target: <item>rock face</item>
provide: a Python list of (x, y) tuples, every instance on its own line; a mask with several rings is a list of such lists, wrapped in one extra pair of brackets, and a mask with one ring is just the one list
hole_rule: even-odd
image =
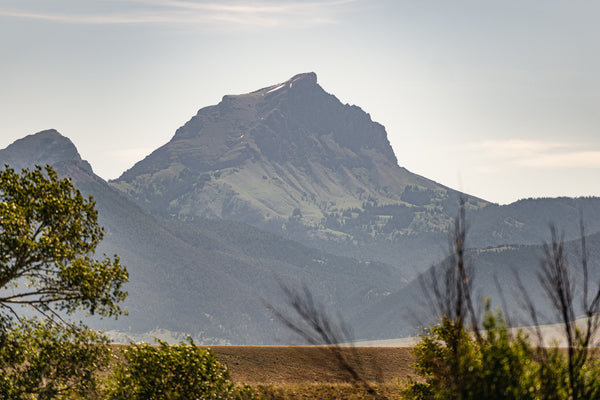
[(342, 104), (336, 97), (325, 92), (318, 84), (315, 73), (298, 74), (285, 82), (242, 95), (226, 95), (218, 105), (203, 108), (191, 120), (178, 130), (172, 140), (135, 165), (112, 184), (132, 197), (142, 206), (154, 212), (164, 212), (185, 217), (212, 217), (234, 219), (254, 223), (261, 221), (301, 216), (305, 225), (318, 225), (334, 210), (361, 208), (366, 201), (374, 200), (380, 204), (399, 204), (407, 184), (445, 193), (446, 188), (399, 167), (383, 126), (371, 120), (370, 116), (358, 107)]

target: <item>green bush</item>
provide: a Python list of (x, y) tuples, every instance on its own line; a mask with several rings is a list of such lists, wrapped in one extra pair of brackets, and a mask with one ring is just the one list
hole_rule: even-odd
[[(403, 399), (454, 399), (458, 400), (481, 399), (524, 399), (565, 400), (574, 398), (568, 376), (568, 360), (566, 351), (558, 348), (543, 348), (532, 346), (527, 337), (521, 330), (512, 335), (500, 313), (491, 313), (488, 308), (484, 318), (484, 329), (480, 340), (458, 324), (446, 318), (441, 319), (440, 323), (427, 329), (420, 341), (413, 349), (416, 359), (414, 372), (416, 376), (404, 382)], [(578, 383), (582, 395), (578, 398), (593, 399), (600, 399), (600, 363), (597, 358), (589, 358), (578, 372)], [(585, 350), (581, 348), (574, 348), (576, 356)]]
[(83, 327), (63, 326), (47, 321), (41, 322), (36, 319), (25, 320), (0, 334), (0, 399), (72, 399), (76, 398), (93, 399), (101, 398), (101, 383), (98, 373), (108, 368), (111, 353), (106, 339), (96, 332)]
[(107, 398), (115, 400), (135, 400), (166, 399), (170, 400), (219, 399), (251, 399), (255, 397), (249, 387), (237, 388), (230, 377), (227, 367), (219, 363), (215, 354), (209, 349), (197, 347), (190, 337), (187, 343), (182, 342), (178, 345), (169, 345), (161, 340), (157, 346), (146, 344), (133, 344), (122, 350), (124, 361), (118, 364), (109, 381), (107, 389)]
[(503, 318), (499, 313), (491, 313), (488, 308), (485, 317), (484, 326), (485, 330), (480, 341), (459, 325), (446, 318), (441, 319), (440, 324), (430, 327), (413, 350), (416, 357), (415, 368), (416, 379), (411, 379), (405, 384), (404, 397), (410, 399), (537, 399), (535, 394), (538, 389), (539, 364), (534, 361), (534, 353), (525, 335), (520, 332), (512, 337)]

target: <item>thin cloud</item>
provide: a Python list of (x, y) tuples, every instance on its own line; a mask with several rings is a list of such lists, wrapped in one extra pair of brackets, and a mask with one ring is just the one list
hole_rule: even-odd
[(240, 26), (268, 27), (273, 26), (331, 24), (337, 22), (337, 15), (345, 5), (359, 1), (357, 0), (319, 1), (307, 2), (296, 1), (283, 3), (266, 1), (260, 2), (232, 2), (228, 3), (206, 2), (196, 2), (181, 0), (166, 1), (152, 0), (131, 0), (127, 2), (119, 2), (121, 8), (108, 12), (97, 13), (82, 11), (77, 11), (73, 4), (63, 3), (63, 10), (42, 12), (26, 8), (0, 8), (0, 17), (41, 20), (59, 23), (107, 25), (124, 24), (188, 24), (192, 25), (221, 24), (232, 24)]
[(490, 140), (473, 144), (469, 146), (492, 165), (499, 162), (521, 167), (540, 168), (600, 168), (600, 150), (590, 149), (585, 143), (576, 143), (549, 141), (507, 139), (509, 140)]
[(306, 2), (290, 2), (286, 3), (276, 2), (245, 2), (231, 3), (227, 4), (222, 2), (216, 3), (197, 2), (181, 0), (164, 1), (154, 0), (135, 0), (139, 3), (193, 10), (247, 14), (254, 14), (258, 13), (267, 14), (281, 14), (311, 11), (328, 7), (333, 7), (355, 2), (358, 0), (349, 0)]
[(540, 141), (530, 140), (508, 139), (506, 140), (488, 140), (472, 145), (475, 148), (480, 149), (495, 157), (502, 158), (517, 158), (528, 155), (551, 151), (567, 147), (569, 144), (562, 142)]
[(48, 21), (50, 22), (80, 24), (131, 24), (154, 23), (164, 23), (168, 21), (165, 17), (148, 15), (104, 15), (49, 13), (39, 13), (15, 10), (4, 10), (0, 9), (0, 17), (7, 17)]
[(565, 168), (600, 168), (600, 151), (575, 151), (556, 154), (540, 154), (534, 157), (522, 161), (522, 165), (526, 166), (542, 168), (554, 168), (558, 167)]

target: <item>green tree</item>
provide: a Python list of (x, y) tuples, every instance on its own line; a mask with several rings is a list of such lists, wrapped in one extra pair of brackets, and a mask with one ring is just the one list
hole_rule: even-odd
[(19, 174), (7, 166), (0, 173), (0, 316), (4, 322), (19, 316), (17, 306), (28, 306), (49, 318), (56, 320), (60, 312), (72, 313), (79, 309), (104, 316), (118, 316), (123, 312), (118, 303), (127, 296), (121, 285), (128, 280), (128, 274), (116, 255), (112, 259), (105, 256), (103, 260), (93, 258), (94, 250), (103, 237), (104, 231), (98, 224), (94, 201), (90, 198), (85, 199), (69, 179), (60, 179), (57, 174), (50, 166), (42, 167), (36, 166), (32, 171), (25, 169)]
[(236, 387), (230, 377), (227, 367), (220, 364), (215, 354), (209, 349), (197, 347), (190, 337), (188, 343), (180, 342), (180, 344), (171, 346), (164, 342), (160, 341), (158, 347), (147, 344), (131, 344), (122, 350), (124, 362), (118, 364), (110, 378), (106, 398), (114, 400), (145, 400), (149, 399), (182, 400), (207, 399), (251, 399), (255, 397), (250, 388), (246, 387), (240, 388)]

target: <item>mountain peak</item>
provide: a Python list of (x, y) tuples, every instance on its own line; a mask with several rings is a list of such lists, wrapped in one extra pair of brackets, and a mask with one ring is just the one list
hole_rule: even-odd
[[(296, 75), (286, 81), (244, 94), (226, 95), (220, 103), (200, 109), (194, 117), (178, 130), (169, 142), (136, 164), (111, 183), (149, 209), (176, 215), (209, 217), (238, 218), (246, 222), (288, 218), (297, 208), (309, 223), (319, 224), (339, 208), (359, 208), (369, 199), (377, 199), (383, 204), (399, 203), (406, 185), (411, 184), (438, 190), (437, 184), (410, 174), (399, 166), (384, 128), (359, 107), (341, 103), (335, 96), (326, 92), (317, 82), (317, 76), (313, 71)], [(152, 191), (145, 188), (149, 181), (157, 189)]]
[(69, 141), (71, 141), (70, 140), (59, 133), (56, 129), (52, 128), (50, 129), (44, 130), (31, 135), (25, 136), (28, 137), (32, 137), (36, 136), (41, 137), (45, 137), (63, 138)]
[(82, 159), (75, 146), (70, 139), (62, 135), (55, 129), (48, 129), (25, 137), (18, 140), (11, 144), (6, 148), (0, 151), (0, 163), (7, 164), (16, 169), (30, 168), (34, 165), (56, 165), (68, 163), (78, 163), (86, 172), (93, 173), (92, 169), (88, 162)]
[(393, 166), (397, 166), (397, 162), (383, 126), (371, 120), (370, 116), (358, 107), (343, 104), (333, 95), (326, 92), (317, 82), (317, 74), (312, 72), (298, 74), (284, 82), (262, 88), (246, 94), (225, 95), (219, 104), (202, 108), (195, 116), (177, 131), (171, 141), (124, 173), (120, 179), (128, 181), (140, 174), (153, 174), (174, 165), (198, 173), (205, 173), (225, 168), (242, 167), (248, 162), (271, 162), (306, 166), (314, 162), (324, 163), (337, 170), (341, 165), (352, 166), (370, 164), (369, 159), (376, 154)]

